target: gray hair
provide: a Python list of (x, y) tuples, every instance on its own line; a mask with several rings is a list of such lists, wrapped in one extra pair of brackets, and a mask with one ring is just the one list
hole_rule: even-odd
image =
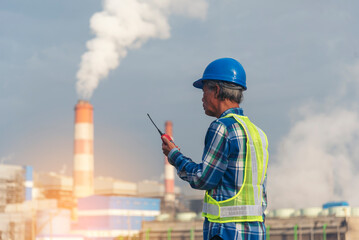
[(243, 88), (239, 85), (228, 82), (221, 81), (215, 80), (204, 80), (203, 83), (205, 85), (211, 90), (212, 90), (216, 89), (216, 85), (220, 86), (219, 87), (219, 91), (218, 98), (222, 100), (223, 100), (227, 99), (231, 101), (236, 102), (239, 104), (242, 102), (243, 98)]

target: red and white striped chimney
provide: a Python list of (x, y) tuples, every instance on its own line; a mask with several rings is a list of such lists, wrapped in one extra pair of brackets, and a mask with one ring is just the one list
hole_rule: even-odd
[[(173, 202), (175, 201), (174, 184), (174, 177), (175, 175), (173, 166), (170, 164), (169, 163), (167, 157), (165, 157), (165, 201), (168, 202)], [(171, 137), (172, 138), (173, 138), (172, 131), (172, 126), (173, 126), (171, 121), (166, 121), (165, 124), (165, 133)]]
[(93, 108), (91, 104), (87, 101), (79, 100), (75, 108), (74, 150), (74, 162), (73, 179), (74, 183), (73, 188), (73, 193), (76, 199), (77, 198), (89, 196), (94, 194), (94, 167), (93, 144), (94, 137), (93, 114)]

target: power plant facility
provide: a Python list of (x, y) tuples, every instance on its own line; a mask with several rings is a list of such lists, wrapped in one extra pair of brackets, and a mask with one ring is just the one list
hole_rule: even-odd
[[(0, 239), (33, 240), (95, 240), (126, 239), (161, 240), (165, 239), (180, 240), (199, 240), (203, 238), (202, 196), (185, 196), (179, 187), (175, 185), (175, 171), (165, 157), (163, 167), (164, 181), (144, 180), (133, 182), (108, 176), (96, 176), (94, 166), (94, 110), (89, 101), (79, 100), (75, 107), (73, 163), (73, 174), (69, 176), (62, 172), (38, 172), (31, 166), (23, 166), (0, 164)], [(325, 203), (321, 206), (311, 208), (297, 209), (288, 208), (282, 209), (272, 209), (266, 212), (267, 240), (354, 240), (359, 239), (359, 207), (351, 206), (346, 201)], [(166, 134), (173, 138), (173, 125), (172, 121), (166, 121), (164, 125)]]
[(94, 191), (93, 187), (94, 183), (94, 157), (93, 153), (94, 137), (93, 114), (93, 107), (89, 102), (80, 100), (75, 108), (75, 117), (74, 140), (74, 164), (73, 177), (74, 181), (73, 188), (74, 186), (73, 194), (74, 192), (74, 197), (78, 198), (93, 195)]
[(126, 0), (58, 1), (0, 0), (0, 73), (0, 240), (359, 240), (359, 26), (359, 0), (338, 1), (249, 1), (183, 0)]

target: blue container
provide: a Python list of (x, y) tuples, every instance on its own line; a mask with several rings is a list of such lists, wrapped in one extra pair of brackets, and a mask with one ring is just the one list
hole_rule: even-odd
[(89, 196), (91, 197), (81, 198), (78, 201), (78, 210), (88, 210), (111, 209), (115, 209), (136, 210), (147, 210), (160, 211), (160, 199), (150, 198), (140, 198), (130, 197), (108, 196)]
[(110, 197), (98, 196), (91, 196), (89, 197), (83, 198), (79, 198), (78, 201), (78, 210), (92, 210), (105, 209), (109, 209), (110, 207), (110, 203), (109, 201)]
[(111, 229), (115, 229), (128, 230), (128, 229), (135, 230), (140, 230), (142, 225), (142, 222), (145, 221), (151, 221), (155, 220), (155, 217), (146, 217), (136, 216), (130, 217), (122, 216), (118, 216), (116, 217), (112, 217), (110, 221), (110, 227)]
[(79, 217), (77, 222), (76, 225), (72, 226), (76, 229), (81, 230), (108, 230), (110, 225), (110, 218), (107, 216), (82, 216), (80, 217)]
[(130, 230), (140, 230), (143, 221), (150, 221), (155, 220), (155, 216), (159, 214), (160, 210), (160, 199), (148, 198), (122, 197), (118, 196), (89, 196), (91, 197), (81, 198), (78, 201), (78, 222), (72, 227), (79, 230)]
[(328, 202), (324, 204), (323, 203), (323, 207), (322, 205), (323, 209), (326, 209), (334, 207), (347, 206), (349, 206), (348, 202), (344, 201), (339, 201), (337, 202)]
[(115, 230), (113, 229), (120, 230), (140, 230), (143, 221), (151, 221), (155, 220), (155, 217), (130, 216), (82, 216), (78, 218), (78, 222), (73, 226), (74, 229), (81, 230)]

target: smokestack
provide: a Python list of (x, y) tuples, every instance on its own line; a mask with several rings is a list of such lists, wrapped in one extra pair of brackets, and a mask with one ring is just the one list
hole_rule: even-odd
[(74, 179), (73, 193), (75, 198), (85, 197), (94, 194), (94, 182), (93, 178), (94, 168), (93, 143), (94, 136), (93, 117), (93, 108), (91, 104), (87, 101), (79, 100), (75, 107), (75, 121), (74, 144), (74, 160), (73, 181)]
[[(168, 203), (174, 203), (175, 199), (174, 186), (174, 169), (169, 163), (167, 157), (165, 157), (165, 202)], [(167, 134), (172, 138), (173, 138), (172, 133), (172, 122), (170, 121), (166, 121), (165, 124), (165, 133)]]

